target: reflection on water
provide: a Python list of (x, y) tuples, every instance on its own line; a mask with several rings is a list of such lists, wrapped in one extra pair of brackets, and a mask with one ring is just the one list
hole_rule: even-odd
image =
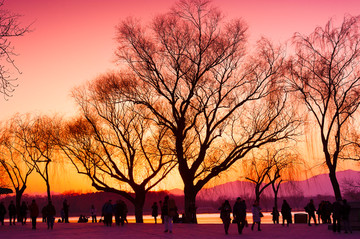
[[(202, 214), (197, 214), (198, 224), (222, 224), (219, 213), (204, 213)], [(272, 216), (270, 212), (265, 212), (263, 213), (264, 217), (260, 221), (265, 224), (269, 224), (273, 223), (272, 220)], [(144, 215), (143, 217), (144, 223), (154, 223), (154, 218), (150, 215)], [(130, 224), (131, 223), (135, 223), (135, 216), (130, 214), (127, 218)], [(252, 214), (248, 212), (247, 215), (247, 219), (249, 224), (252, 223)], [(78, 221), (78, 217), (70, 217), (69, 221), (73, 223)], [(158, 222), (161, 222), (160, 215), (158, 218)], [(282, 222), (282, 218), (280, 215), (279, 221), (280, 219), (280, 223)], [(294, 212), (293, 214), (294, 216), (294, 213), (305, 213), (303, 212)], [(89, 218), (89, 222), (91, 223), (91, 218)], [(101, 217), (97, 217), (98, 221)], [(58, 220), (58, 218), (56, 218), (56, 223)]]

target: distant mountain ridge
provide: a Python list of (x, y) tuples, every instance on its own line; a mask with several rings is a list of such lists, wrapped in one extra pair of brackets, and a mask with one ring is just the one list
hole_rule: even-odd
[[(314, 197), (318, 195), (329, 196), (333, 195), (333, 190), (328, 174), (321, 174), (312, 177), (306, 180), (301, 181), (297, 181), (285, 182), (281, 184), (279, 192), (279, 197), (296, 196), (310, 197)], [(199, 193), (197, 197), (199, 199), (205, 199), (210, 197), (214, 200), (221, 198), (234, 198), (239, 196), (244, 197), (254, 197), (254, 184), (246, 181), (235, 181), (222, 184), (209, 188), (202, 189)], [(360, 171), (347, 170), (337, 172), (337, 178), (342, 189), (347, 180), (358, 181), (360, 180)], [(171, 194), (180, 196), (183, 195), (183, 190), (179, 189), (174, 189), (169, 191)], [(273, 195), (272, 190), (270, 185), (264, 192), (264, 195)]]

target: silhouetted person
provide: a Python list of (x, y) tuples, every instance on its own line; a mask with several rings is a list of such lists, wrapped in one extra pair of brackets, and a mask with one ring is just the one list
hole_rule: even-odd
[(8, 205), (9, 219), (10, 225), (13, 225), (11, 224), (15, 225), (16, 213), (16, 206), (15, 206), (13, 201), (11, 201), (9, 207)]
[(341, 215), (343, 223), (345, 233), (348, 233), (348, 230), (351, 234), (352, 233), (352, 229), (350, 224), (349, 217), (351, 209), (351, 207), (347, 202), (344, 198), (343, 203)]
[(228, 232), (231, 220), (230, 215), (232, 211), (230, 204), (228, 200), (225, 200), (221, 207), (219, 208), (220, 212), (220, 217), (222, 221), (224, 226), (225, 234), (228, 234)]
[(113, 209), (113, 205), (111, 204), (111, 200), (110, 200), (104, 204), (102, 210), (102, 211), (104, 218), (104, 224), (107, 226), (111, 227), (112, 223)]
[(42, 222), (47, 222), (47, 221), (46, 206), (44, 206), (41, 211), (42, 215)]
[(51, 199), (46, 207), (47, 222), (48, 228), (49, 229), (53, 229), (53, 227), (55, 219), (56, 211), (54, 205), (53, 206)]
[(258, 231), (261, 231), (260, 227), (261, 223), (261, 219), (262, 215), (260, 205), (259, 207), (259, 202), (257, 201), (255, 201), (252, 207), (253, 223), (251, 229), (252, 230), (254, 229), (254, 225), (257, 224), (258, 224)]
[(20, 207), (20, 220), (23, 226), (24, 225), (26, 224), (27, 214), (28, 208), (25, 202), (26, 201), (23, 201)]
[(324, 217), (324, 208), (325, 202), (324, 200), (320, 202), (318, 208), (318, 210), (316, 212), (318, 219), (318, 224), (320, 224), (322, 220), (323, 225), (325, 220)]
[(163, 208), (164, 208), (161, 200), (159, 201), (160, 209), (161, 209), (160, 212), (161, 216), (160, 214), (161, 218), (162, 224), (164, 224), (164, 215)]
[(305, 210), (308, 214), (308, 225), (311, 226), (310, 221), (311, 223), (311, 218), (313, 218), (315, 226), (316, 225), (317, 225), (315, 214), (316, 208), (315, 210), (315, 206), (312, 198), (309, 203), (305, 206)]
[(37, 205), (35, 200), (32, 200), (32, 202), (29, 207), (31, 222), (32, 220), (32, 229), (36, 229), (36, 220), (39, 214), (39, 209)]
[(245, 201), (238, 197), (234, 205), (233, 210), (234, 221), (237, 223), (238, 231), (239, 234), (242, 234), (242, 231), (245, 226), (246, 220), (246, 205)]
[(113, 207), (114, 214), (115, 220), (115, 224), (118, 226), (120, 226), (121, 220), (121, 216), (123, 213), (124, 208), (123, 207), (120, 202), (120, 200), (118, 200)]
[(284, 227), (285, 221), (286, 219), (287, 225), (288, 227), (290, 222), (291, 223), (292, 221), (291, 208), (285, 199), (284, 201), (283, 199), (283, 203), (281, 208), (282, 220), (282, 224)]
[(64, 223), (65, 221), (65, 213), (63, 208), (61, 208), (60, 213), (61, 219), (61, 223)]
[(322, 206), (323, 218), (323, 223), (331, 223), (331, 215), (333, 208), (332, 210), (332, 205), (329, 201), (325, 201), (323, 207)]
[(96, 209), (95, 209), (94, 205), (91, 205), (90, 212), (92, 219), (92, 223), (97, 223), (96, 213)]
[(173, 217), (175, 217), (177, 213), (177, 208), (174, 199), (171, 198), (170, 199), (168, 195), (164, 198), (163, 206), (162, 210), (164, 215), (164, 221), (165, 231), (163, 232), (167, 232), (172, 233), (173, 221)]
[(279, 212), (277, 208), (278, 207), (273, 207), (272, 214), (271, 212), (272, 216), (272, 220), (274, 224), (279, 224)]
[(64, 217), (65, 215), (64, 219), (65, 217), (65, 223), (69, 223), (69, 203), (68, 205), (66, 198), (63, 203)]
[(126, 203), (122, 200), (120, 200), (120, 202), (122, 210), (120, 217), (121, 225), (123, 226), (125, 222), (128, 223), (127, 217), (128, 209)]
[(0, 205), (0, 219), (1, 225), (4, 225), (4, 220), (6, 212), (7, 212), (3, 202), (1, 202)]
[(341, 214), (342, 210), (341, 199), (337, 199), (333, 204), (333, 232), (337, 232), (336, 231), (340, 233), (341, 225), (340, 226)]
[(155, 224), (157, 224), (158, 209), (158, 207), (157, 202), (154, 202), (152, 206), (152, 215), (154, 218)]

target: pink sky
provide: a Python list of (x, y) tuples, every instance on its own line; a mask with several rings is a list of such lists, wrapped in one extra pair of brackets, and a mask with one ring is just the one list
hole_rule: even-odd
[[(2, 112), (1, 119), (6, 119), (18, 112), (74, 114), (74, 104), (69, 95), (71, 88), (93, 79), (98, 75), (116, 67), (113, 61), (116, 44), (114, 40), (115, 32), (115, 27), (120, 21), (128, 16), (134, 16), (147, 21), (157, 14), (167, 11), (176, 1), (172, 0), (134, 0), (130, 1), (118, 0), (5, 0), (5, 8), (25, 16), (21, 19), (26, 25), (32, 22), (33, 31), (22, 38), (12, 40), (19, 56), (15, 58), (17, 65), (23, 73), (19, 78), (19, 85), (13, 97), (6, 101), (0, 99), (0, 107)], [(304, 0), (300, 1), (280, 0), (214, 0), (214, 5), (219, 7), (229, 18), (243, 18), (248, 24), (252, 41), (263, 35), (269, 37), (276, 42), (282, 42), (290, 38), (294, 32), (310, 33), (317, 26), (323, 26), (331, 17), (335, 17), (341, 21), (345, 13), (349, 13), (353, 15), (360, 13), (360, 2), (356, 0)]]
[[(177, 1), (173, 0), (134, 0), (130, 1), (122, 0), (5, 0), (5, 8), (22, 15), (21, 21), (25, 24), (32, 24), (33, 31), (20, 38), (12, 39), (15, 50), (19, 55), (15, 59), (17, 65), (22, 72), (18, 81), (19, 86), (16, 90), (13, 97), (6, 100), (0, 99), (0, 107), (2, 114), (0, 120), (5, 120), (17, 113), (42, 113), (46, 114), (57, 113), (68, 116), (75, 114), (75, 105), (69, 95), (72, 88), (83, 84), (99, 75), (117, 67), (114, 62), (114, 51), (116, 47), (115, 36), (115, 27), (122, 19), (131, 16), (148, 21), (157, 14), (165, 12)], [(304, 0), (300, 1), (282, 0), (214, 0), (213, 4), (225, 13), (229, 18), (241, 18), (246, 21), (249, 26), (250, 41), (254, 41), (261, 36), (268, 37), (275, 42), (283, 42), (287, 40), (297, 31), (306, 34), (310, 33), (318, 26), (323, 26), (332, 16), (341, 22), (345, 13), (355, 15), (360, 13), (360, 0)]]

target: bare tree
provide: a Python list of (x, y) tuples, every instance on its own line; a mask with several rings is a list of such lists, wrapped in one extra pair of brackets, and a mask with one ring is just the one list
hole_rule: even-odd
[(348, 126), (349, 120), (358, 109), (360, 102), (360, 70), (360, 33), (359, 22), (360, 18), (346, 15), (342, 24), (338, 27), (334, 26), (334, 19), (329, 20), (324, 28), (318, 27), (314, 32), (307, 36), (296, 33), (292, 39), (296, 47), (296, 54), (289, 63), (290, 75), (289, 79), (293, 88), (304, 103), (312, 116), (318, 128), (326, 165), (329, 170), (329, 176), (333, 187), (335, 198), (341, 198), (340, 186), (336, 177), (336, 172), (339, 156), (347, 145), (347, 142), (343, 140)]
[(40, 157), (34, 151), (30, 150), (22, 139), (22, 133), (16, 122), (18, 116), (15, 116), (5, 125), (1, 128), (0, 147), (0, 163), (1, 167), (4, 172), (4, 175), (6, 175), (15, 191), (15, 202), (17, 210), (18, 218), (19, 216), (19, 210), (21, 203), (21, 199), (24, 192), (27, 187), (28, 178), (33, 171), (35, 167), (29, 162), (31, 158), (35, 158)]
[(273, 46), (267, 39), (261, 39), (252, 56), (246, 57), (245, 47), (247, 26), (242, 20), (235, 20), (225, 23), (221, 12), (211, 6), (209, 1), (201, 0), (181, 0), (169, 13), (157, 16), (149, 27), (142, 27), (138, 21), (129, 19), (121, 23), (117, 28), (119, 47), (117, 53), (120, 61), (125, 61), (141, 82), (135, 93), (129, 96), (133, 101), (146, 107), (152, 114), (158, 125), (171, 131), (178, 163), (179, 172), (184, 183), (185, 203), (185, 218), (194, 218), (189, 206), (195, 204), (196, 195), (206, 183), (227, 169), (253, 149), (268, 143), (283, 140), (293, 136), (296, 119), (290, 110), (285, 112), (287, 95), (283, 91), (281, 79), (284, 57), (282, 48)]
[(153, 121), (144, 112), (144, 107), (125, 100), (123, 92), (136, 82), (129, 75), (109, 74), (99, 78), (85, 87), (74, 90), (73, 95), (80, 108), (80, 117), (67, 123), (60, 138), (59, 145), (80, 174), (86, 175), (92, 181), (92, 186), (98, 190), (119, 194), (131, 202), (135, 208), (136, 223), (143, 223), (143, 209), (147, 192), (153, 189), (176, 165), (173, 159), (173, 152), (169, 147), (167, 129), (155, 127)]
[(3, 61), (0, 64), (0, 93), (4, 95), (5, 99), (11, 96), (17, 85), (15, 82), (18, 78), (12, 76), (10, 69), (15, 69), (19, 74), (20, 72), (15, 63), (14, 59), (15, 53), (14, 48), (11, 43), (11, 39), (15, 37), (19, 37), (24, 35), (25, 33), (29, 32), (29, 26), (22, 27), (19, 21), (20, 15), (15, 14), (8, 11), (4, 8), (4, 0), (0, 0), (0, 59)]
[(17, 125), (19, 129), (19, 137), (23, 142), (26, 148), (30, 152), (32, 152), (27, 159), (27, 163), (33, 166), (35, 170), (42, 178), (46, 184), (48, 201), (52, 200), (51, 199), (50, 180), (51, 176), (49, 173), (50, 167), (50, 163), (56, 159), (57, 155), (57, 145), (54, 138), (58, 133), (60, 124), (59, 122), (59, 118), (55, 116), (54, 117), (44, 116), (37, 116), (25, 121), (21, 118), (18, 118)]
[(282, 168), (286, 166), (286, 159), (280, 156), (282, 150), (276, 150), (273, 148), (262, 149), (256, 150), (252, 152), (252, 156), (248, 159), (243, 161), (243, 168), (245, 172), (245, 179), (255, 184), (254, 191), (255, 189), (255, 200), (260, 202), (260, 197), (264, 190), (271, 185), (275, 185), (275, 183), (279, 178), (280, 182), (277, 184), (280, 185), (281, 181), (281, 177), (280, 172)]

